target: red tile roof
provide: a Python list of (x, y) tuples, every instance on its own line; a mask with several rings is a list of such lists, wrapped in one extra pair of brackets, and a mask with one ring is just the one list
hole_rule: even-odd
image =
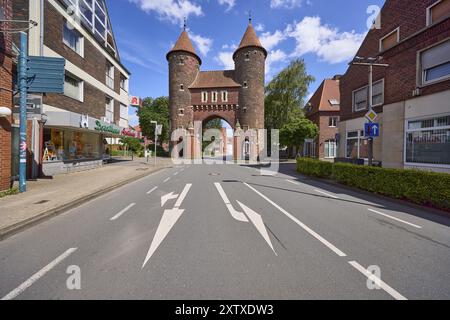
[(253, 24), (249, 24), (245, 33), (242, 39), (238, 48), (234, 54), (235, 55), (240, 50), (244, 48), (251, 47), (258, 47), (264, 50), (264, 51), (267, 57), (267, 52), (265, 48), (262, 45), (252, 25)]
[(196, 89), (211, 88), (227, 88), (240, 87), (241, 85), (237, 83), (234, 79), (234, 74), (235, 74), (233, 70), (226, 70), (224, 71), (208, 71), (200, 72), (197, 77), (195, 81), (191, 84), (189, 88), (193, 89), (198, 88)]
[(335, 100), (340, 103), (340, 98), (339, 79), (336, 80), (332, 79), (325, 79), (308, 102), (311, 104), (311, 110), (307, 111), (307, 115), (313, 114), (319, 111), (340, 111), (340, 105), (332, 105), (330, 101)]
[(201, 64), (201, 60), (200, 58), (197, 54), (191, 41), (187, 32), (184, 30), (181, 34), (179, 38), (172, 49), (168, 52), (167, 56), (172, 53), (181, 51), (190, 53), (196, 56), (200, 62)]

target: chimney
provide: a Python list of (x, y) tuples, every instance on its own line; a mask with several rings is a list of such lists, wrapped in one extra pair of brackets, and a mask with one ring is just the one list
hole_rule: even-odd
[(341, 75), (336, 75), (331, 79), (334, 80), (341, 80), (339, 79), (343, 76)]

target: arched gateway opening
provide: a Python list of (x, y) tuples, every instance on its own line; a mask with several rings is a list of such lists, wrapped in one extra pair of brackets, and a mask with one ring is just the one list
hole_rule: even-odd
[(233, 152), (234, 154), (234, 130), (231, 124), (220, 116), (214, 115), (204, 119), (202, 122), (202, 135), (203, 139), (202, 144), (202, 158), (204, 159), (224, 161), (233, 161), (234, 159)]

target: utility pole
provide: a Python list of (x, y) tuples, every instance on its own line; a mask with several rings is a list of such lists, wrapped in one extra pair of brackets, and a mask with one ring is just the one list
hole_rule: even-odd
[(19, 190), (21, 193), (26, 192), (26, 183), (27, 161), (27, 146), (26, 142), (27, 126), (27, 66), (28, 62), (27, 53), (27, 34), (24, 32), (20, 32), (20, 43), (19, 66), (18, 70), (19, 74), (19, 79), (20, 107), (20, 139), (19, 162)]
[[(352, 62), (350, 62), (350, 65), (354, 65), (367, 66), (369, 67), (369, 104), (368, 109), (369, 107), (369, 112), (373, 112), (373, 66), (382, 67), (389, 67), (389, 64), (378, 63), (382, 58), (381, 56), (375, 57), (377, 58), (371, 57), (365, 58), (356, 56)], [(373, 146), (374, 138), (369, 136), (368, 164), (371, 166), (373, 165)], [(369, 119), (369, 123), (372, 125), (373, 121)]]
[(157, 135), (158, 137), (157, 132), (158, 122), (156, 121), (151, 121), (152, 124), (155, 124), (154, 141), (154, 149), (155, 153), (154, 162), (156, 168), (157, 160)]

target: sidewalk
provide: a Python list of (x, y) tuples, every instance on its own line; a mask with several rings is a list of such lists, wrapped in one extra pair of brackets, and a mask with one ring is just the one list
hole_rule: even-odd
[(173, 165), (171, 159), (165, 158), (158, 159), (156, 168), (151, 160), (148, 165), (144, 159), (137, 159), (123, 158), (100, 168), (87, 171), (56, 176), (52, 178), (27, 182), (27, 193), (0, 198), (0, 239), (51, 216), (58, 214), (128, 183), (137, 180), (161, 169)]

